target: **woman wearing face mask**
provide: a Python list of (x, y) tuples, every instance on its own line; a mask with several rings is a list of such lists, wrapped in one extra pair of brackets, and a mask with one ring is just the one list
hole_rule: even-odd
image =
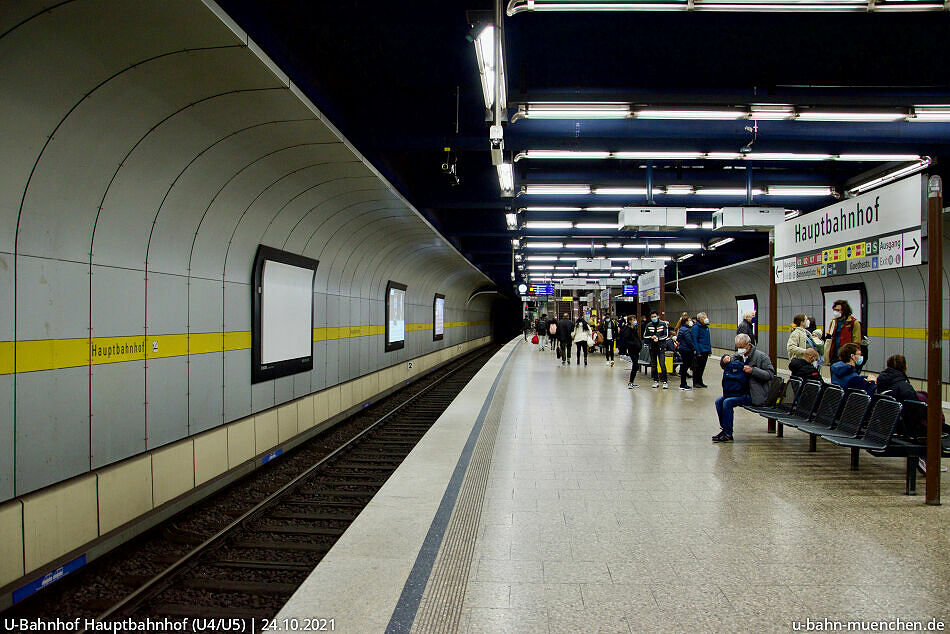
[(845, 389), (861, 389), (871, 396), (875, 392), (876, 386), (874, 379), (858, 375), (857, 366), (863, 362), (860, 347), (854, 343), (844, 343), (838, 351), (839, 360), (831, 366), (831, 382)]
[(684, 390), (689, 390), (693, 389), (686, 382), (688, 371), (692, 368), (695, 350), (691, 329), (694, 324), (685, 312), (677, 324), (677, 350), (680, 354), (682, 359), (682, 363), (679, 371), (681, 382), (679, 389)]
[(691, 332), (694, 350), (693, 366), (693, 388), (704, 388), (708, 387), (703, 383), (703, 374), (708, 358), (712, 351), (711, 344), (711, 339), (709, 331), (709, 325), (710, 321), (706, 313), (702, 312), (697, 314), (696, 322), (691, 326)]
[(793, 317), (793, 329), (789, 336), (787, 344), (787, 350), (789, 361), (802, 357), (807, 349), (815, 349), (819, 354), (823, 351), (823, 345), (816, 343), (808, 329), (810, 321), (805, 314), (798, 314)]
[(825, 341), (830, 342), (830, 346), (826, 344), (826, 350), (828, 363), (833, 364), (839, 360), (839, 351), (846, 343), (854, 343), (860, 345), (862, 338), (861, 323), (853, 316), (851, 306), (844, 300), (836, 300), (833, 305), (833, 318), (824, 336)]

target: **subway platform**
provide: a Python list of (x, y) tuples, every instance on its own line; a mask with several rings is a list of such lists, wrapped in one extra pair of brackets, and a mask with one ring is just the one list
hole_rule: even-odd
[[(904, 496), (904, 461), (862, 456), (860, 471), (849, 471), (849, 451), (819, 440), (817, 453), (808, 453), (808, 436), (790, 429), (782, 439), (766, 432), (765, 419), (737, 410), (734, 444), (715, 445), (709, 440), (718, 430), (713, 402), (720, 395), (718, 363), (707, 366), (707, 390), (679, 391), (676, 376), (664, 392), (640, 373), (638, 389), (626, 389), (629, 362), (606, 366), (602, 355), (591, 355), (588, 366), (565, 366), (520, 338), (506, 345), (476, 376), (281, 611), (276, 622), (300, 628), (313, 619), (331, 619), (336, 632), (779, 632), (850, 623), (922, 624), (924, 631), (937, 621), (950, 628), (950, 506), (924, 506), (923, 496)], [(949, 491), (950, 479), (943, 473), (942, 490)]]

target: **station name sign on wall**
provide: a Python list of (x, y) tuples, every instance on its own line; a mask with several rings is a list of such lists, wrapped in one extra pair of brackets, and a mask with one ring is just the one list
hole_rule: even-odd
[(842, 201), (830, 206), (787, 221), (775, 228), (775, 282), (779, 283), (918, 265), (922, 263), (922, 249), (921, 220), (925, 202), (922, 175), (918, 174), (860, 196)]

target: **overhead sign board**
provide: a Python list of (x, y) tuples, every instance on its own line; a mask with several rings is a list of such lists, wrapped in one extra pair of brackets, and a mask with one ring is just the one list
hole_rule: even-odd
[(835, 276), (922, 264), (921, 219), (925, 202), (922, 176), (918, 174), (893, 184), (788, 221), (775, 228), (775, 282), (779, 283)]
[(638, 279), (638, 295), (640, 303), (644, 303), (658, 300), (660, 296), (660, 270), (654, 270), (640, 275)]
[(623, 284), (623, 296), (638, 296), (638, 284)]
[(554, 288), (552, 284), (532, 284), (528, 286), (528, 295), (554, 295)]

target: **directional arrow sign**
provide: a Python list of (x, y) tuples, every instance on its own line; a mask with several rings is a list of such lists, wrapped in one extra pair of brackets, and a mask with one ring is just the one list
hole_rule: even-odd
[(912, 245), (908, 245), (905, 241), (904, 252), (912, 251), (913, 253), (908, 256), (906, 254), (905, 257), (916, 258), (918, 254), (919, 250), (919, 243), (917, 237), (913, 237), (913, 241)]

